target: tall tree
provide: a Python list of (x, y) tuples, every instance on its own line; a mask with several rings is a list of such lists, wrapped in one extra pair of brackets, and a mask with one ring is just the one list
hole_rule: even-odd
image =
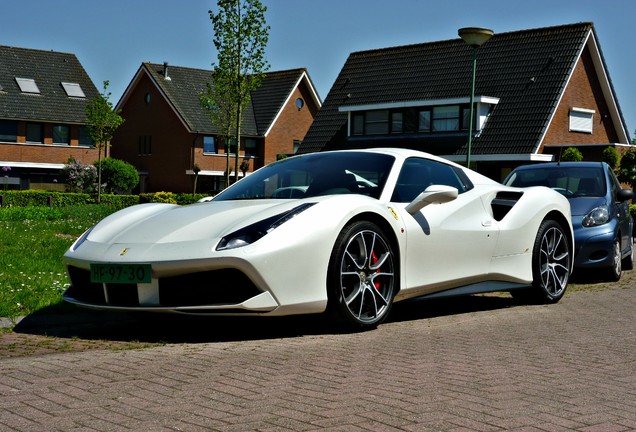
[(91, 138), (97, 147), (98, 151), (98, 194), (97, 203), (101, 202), (102, 177), (101, 162), (103, 149), (105, 158), (107, 156), (106, 151), (116, 130), (125, 121), (120, 115), (120, 111), (115, 111), (112, 104), (109, 100), (111, 93), (107, 91), (109, 85), (109, 81), (103, 81), (103, 92), (98, 96), (90, 100), (86, 106), (86, 119), (88, 131)]
[(269, 66), (265, 58), (265, 53), (270, 27), (266, 25), (265, 14), (267, 8), (258, 0), (217, 0), (218, 12), (208, 11), (215, 32), (213, 41), (217, 51), (217, 62), (212, 64), (213, 68), (212, 81), (201, 96), (203, 106), (210, 110), (212, 122), (216, 127), (220, 136), (224, 139), (228, 157), (227, 162), (226, 179), (229, 185), (229, 154), (235, 146), (235, 181), (238, 181), (241, 132), (241, 120), (243, 112), (250, 101), (252, 91), (259, 87)]

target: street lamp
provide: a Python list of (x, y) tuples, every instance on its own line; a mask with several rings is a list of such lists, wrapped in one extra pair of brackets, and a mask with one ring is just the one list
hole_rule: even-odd
[(472, 49), (472, 80), (470, 102), (470, 109), (467, 153), (466, 160), (466, 167), (470, 168), (470, 160), (472, 141), (473, 118), (475, 85), (476, 69), (477, 49), (489, 40), (493, 36), (494, 32), (489, 29), (473, 27), (468, 27), (458, 29), (458, 34)]

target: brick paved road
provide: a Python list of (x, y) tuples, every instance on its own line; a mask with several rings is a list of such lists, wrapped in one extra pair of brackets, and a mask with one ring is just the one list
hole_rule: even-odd
[[(94, 328), (75, 326), (81, 337), (97, 340), (109, 334), (113, 344), (130, 337), (155, 343), (165, 337), (166, 344), (141, 349), (116, 351), (107, 349), (0, 359), (0, 430), (15, 431), (204, 431), (302, 431), (321, 430), (344, 431), (623, 431), (636, 430), (636, 287), (625, 287), (567, 294), (559, 304), (548, 306), (518, 306), (506, 297), (485, 297), (412, 303), (396, 307), (390, 321), (371, 332), (352, 334), (325, 332), (308, 319), (256, 320), (168, 320), (147, 325), (138, 319), (103, 322)], [(258, 329), (250, 331), (237, 327), (246, 321)], [(180, 337), (180, 332), (190, 332), (192, 336)]]

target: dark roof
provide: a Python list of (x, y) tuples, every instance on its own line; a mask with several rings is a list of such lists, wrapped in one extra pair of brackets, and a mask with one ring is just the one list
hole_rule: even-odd
[[(539, 144), (584, 45), (593, 28), (592, 22), (496, 34), (478, 50), (475, 95), (500, 98), (480, 136), (473, 140), (471, 154), (492, 154), (496, 153), (521, 154), (533, 153)], [(340, 145), (346, 138), (347, 113), (337, 111), (340, 106), (375, 104), (395, 102), (464, 98), (470, 95), (472, 67), (472, 49), (460, 38), (451, 40), (356, 52), (349, 56), (301, 145), (300, 152), (305, 153)], [(454, 138), (455, 145), (446, 146), (440, 154), (466, 154), (466, 132)], [(423, 147), (440, 148), (440, 139), (454, 141), (449, 137), (437, 139), (433, 137)]]
[[(19, 48), (0, 45), (0, 119), (30, 120), (48, 122), (85, 123), (85, 104), (95, 97), (99, 96), (99, 92), (74, 54)], [(28, 94), (21, 91), (16, 78), (33, 79), (40, 90), (40, 94)], [(68, 96), (62, 85), (62, 82), (74, 83), (79, 84), (86, 97), (82, 98)]]
[[(192, 132), (212, 133), (216, 132), (211, 123), (209, 114), (200, 104), (200, 94), (206, 87), (206, 83), (211, 81), (212, 70), (195, 69), (168, 65), (168, 73), (169, 80), (164, 79), (164, 64), (143, 63), (142, 65), (161, 89), (175, 109)], [(241, 126), (243, 135), (263, 136), (267, 131), (302, 76), (307, 71), (303, 68), (265, 73), (261, 86), (251, 94), (251, 101), (244, 113)]]

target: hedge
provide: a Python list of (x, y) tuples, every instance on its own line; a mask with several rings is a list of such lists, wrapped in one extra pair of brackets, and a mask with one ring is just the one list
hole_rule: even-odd
[[(56, 207), (76, 206), (96, 203), (96, 196), (82, 193), (70, 193), (46, 191), (27, 190), (23, 191), (0, 191), (0, 207), (37, 207), (41, 206)], [(159, 192), (137, 195), (125, 195), (101, 194), (101, 203), (107, 205), (116, 209), (120, 209), (141, 203), (172, 203), (182, 205), (192, 204), (207, 195), (201, 194), (175, 194), (171, 192)]]

